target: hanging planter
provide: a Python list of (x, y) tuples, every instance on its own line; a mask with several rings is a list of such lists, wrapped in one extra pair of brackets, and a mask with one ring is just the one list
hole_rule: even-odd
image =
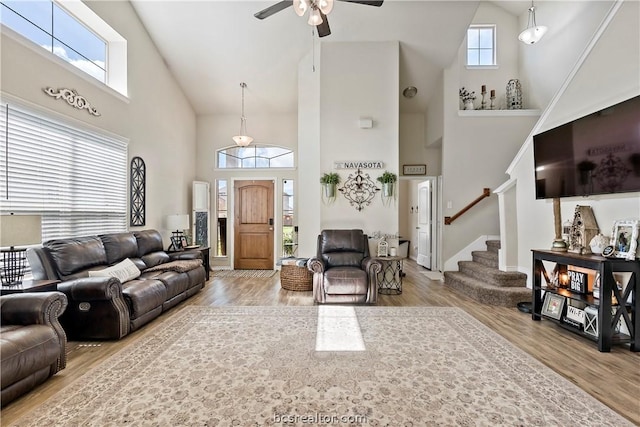
[(324, 197), (330, 200), (335, 199), (336, 195), (336, 187), (340, 182), (340, 176), (336, 173), (324, 173), (320, 179), (320, 183), (322, 184), (323, 188)]
[(389, 198), (394, 196), (394, 187), (397, 180), (397, 175), (391, 172), (385, 171), (381, 176), (377, 177), (377, 181), (382, 182), (382, 197), (386, 197)]

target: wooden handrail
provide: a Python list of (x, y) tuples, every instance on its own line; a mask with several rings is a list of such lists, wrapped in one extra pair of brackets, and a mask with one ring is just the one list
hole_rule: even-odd
[(490, 188), (483, 188), (483, 194), (470, 203), (456, 214), (450, 217), (445, 217), (444, 220), (445, 225), (449, 225), (456, 219), (462, 215), (478, 203), (485, 198), (490, 196)]

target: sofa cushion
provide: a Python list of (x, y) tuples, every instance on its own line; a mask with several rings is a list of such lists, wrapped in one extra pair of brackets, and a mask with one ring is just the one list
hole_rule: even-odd
[(324, 274), (324, 289), (327, 294), (355, 295), (362, 294), (367, 294), (368, 286), (368, 278), (365, 271), (359, 268), (345, 267), (337, 267), (326, 270)]
[(107, 258), (107, 264), (111, 265), (121, 261), (126, 258), (133, 258), (138, 257), (138, 252), (137, 239), (133, 233), (128, 232), (126, 233), (116, 233), (101, 235), (99, 237), (103, 243)]
[(145, 272), (160, 271), (172, 271), (182, 273), (195, 269), (202, 265), (202, 261), (198, 259), (199, 260), (177, 260), (166, 263), (160, 264), (149, 268), (145, 270)]
[(171, 260), (168, 254), (162, 251), (153, 252), (143, 256), (141, 258), (147, 268), (156, 266), (160, 264), (167, 263)]
[(166, 301), (182, 293), (188, 289), (190, 284), (189, 282), (189, 278), (186, 274), (182, 274), (171, 271), (158, 271), (148, 272), (147, 271), (140, 277), (147, 279), (153, 279), (161, 281), (164, 285), (166, 289)]
[(137, 240), (138, 252), (138, 257), (142, 258), (144, 256), (150, 253), (164, 250), (163, 245), (162, 238), (159, 232), (155, 230), (145, 230), (133, 232)]
[(123, 284), (122, 289), (123, 295), (129, 306), (131, 319), (135, 319), (145, 314), (162, 305), (167, 298), (167, 294), (166, 289), (163, 283), (157, 280), (150, 279), (142, 280), (134, 279)]
[(107, 259), (105, 249), (101, 240), (95, 236), (54, 240), (45, 242), (43, 246), (47, 249), (57, 268), (58, 272), (61, 276), (68, 276), (78, 271), (89, 268), (94, 266), (107, 264)]
[(128, 258), (119, 263), (110, 267), (99, 270), (93, 270), (88, 272), (88, 277), (114, 277), (120, 280), (121, 283), (137, 278), (141, 273), (137, 266)]

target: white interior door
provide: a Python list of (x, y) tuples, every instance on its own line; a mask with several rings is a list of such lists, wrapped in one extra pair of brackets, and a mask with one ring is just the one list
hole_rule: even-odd
[(193, 240), (190, 244), (196, 244), (205, 247), (210, 246), (210, 185), (208, 182), (194, 181), (192, 185), (192, 220)]
[(418, 222), (417, 226), (418, 242), (418, 247), (417, 264), (434, 271), (441, 271), (440, 259), (441, 237), (441, 221), (439, 221), (441, 214), (441, 205), (439, 196), (441, 185), (441, 177), (430, 177), (418, 184)]
[(431, 220), (432, 190), (432, 182), (430, 180), (422, 182), (418, 186), (418, 247), (417, 264), (429, 269), (432, 269), (432, 243)]

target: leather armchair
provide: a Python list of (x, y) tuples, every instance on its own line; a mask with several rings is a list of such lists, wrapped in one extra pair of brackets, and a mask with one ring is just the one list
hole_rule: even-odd
[(308, 269), (313, 272), (313, 290), (314, 300), (318, 303), (360, 303), (373, 304), (377, 303), (378, 285), (378, 274), (382, 268), (382, 264), (378, 261), (371, 258), (369, 253), (368, 236), (361, 230), (323, 230), (318, 237), (317, 246), (317, 255), (308, 262)]
[(59, 317), (67, 306), (67, 298), (62, 292), (48, 292), (16, 293), (0, 297), (0, 334), (2, 338), (0, 342), (1, 404), (3, 406), (40, 384), (66, 366), (66, 350), (67, 340), (66, 335), (59, 321)]

